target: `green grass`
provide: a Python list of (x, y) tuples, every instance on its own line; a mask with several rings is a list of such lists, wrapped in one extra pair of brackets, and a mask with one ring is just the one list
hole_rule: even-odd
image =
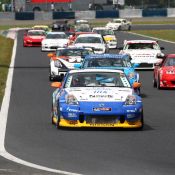
[(175, 30), (138, 30), (134, 31), (130, 31), (132, 32), (145, 35), (158, 38), (171, 41), (175, 42)]
[(151, 24), (149, 25), (154, 24), (152, 25), (157, 24), (175, 24), (175, 21), (172, 20), (171, 22), (171, 20), (163, 21), (164, 20), (160, 21), (146, 21), (142, 20), (144, 21), (132, 21), (132, 24)]
[(6, 83), (7, 76), (9, 67), (11, 60), (12, 50), (14, 41), (12, 39), (6, 38), (2, 36), (0, 36), (0, 54), (1, 52), (0, 57), (0, 107), (1, 105), (4, 94)]
[(34, 26), (32, 25), (2, 25), (1, 27), (0, 25), (0, 30), (7, 30), (11, 28), (19, 28), (17, 27), (26, 28)]

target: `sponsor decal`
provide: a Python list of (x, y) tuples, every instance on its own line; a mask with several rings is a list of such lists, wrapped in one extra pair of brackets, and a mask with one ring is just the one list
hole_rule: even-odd
[(68, 113), (68, 117), (77, 117), (77, 114), (75, 113)]
[(66, 111), (67, 110), (69, 112), (79, 112), (79, 110), (75, 109), (74, 109), (67, 107)]
[(93, 108), (93, 111), (97, 112), (100, 111), (111, 111), (113, 109), (106, 107), (101, 107), (97, 108)]
[(95, 89), (94, 94), (107, 94), (107, 91), (105, 90), (96, 90)]
[(114, 124), (112, 123), (105, 124), (101, 124), (91, 123), (90, 126), (95, 127), (95, 126), (98, 127), (114, 127)]
[(89, 95), (90, 98), (113, 98), (113, 95)]
[(134, 113), (137, 111), (133, 110), (127, 110), (128, 114), (129, 112)]

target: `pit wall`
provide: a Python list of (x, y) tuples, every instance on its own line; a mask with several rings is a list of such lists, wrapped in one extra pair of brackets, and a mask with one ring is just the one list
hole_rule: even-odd
[(162, 9), (130, 9), (118, 10), (108, 11), (102, 10), (104, 11), (78, 11), (72, 12), (74, 11), (64, 12), (42, 12), (44, 11), (36, 12), (0, 12), (0, 21), (1, 19), (8, 20), (8, 19), (15, 20), (48, 20), (67, 19), (89, 19), (108, 18), (133, 18), (152, 17), (175, 17), (175, 8), (167, 8), (169, 9), (164, 8)]

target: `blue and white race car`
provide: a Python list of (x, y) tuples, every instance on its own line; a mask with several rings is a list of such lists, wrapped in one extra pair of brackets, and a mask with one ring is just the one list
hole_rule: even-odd
[(139, 86), (139, 83), (134, 82), (132, 88), (124, 72), (120, 70), (96, 69), (81, 69), (79, 70), (70, 70), (66, 75), (63, 82), (56, 82), (52, 83), (52, 87), (57, 87), (53, 94), (52, 107), (52, 114), (51, 112), (52, 123), (58, 127), (108, 127), (131, 128), (143, 128), (144, 123), (143, 120), (143, 108), (142, 101), (141, 97), (134, 93), (133, 87)]
[[(92, 54), (86, 56), (82, 63), (79, 63), (75, 64), (75, 67), (84, 69), (88, 68), (95, 69), (114, 69), (123, 70), (124, 72), (127, 76), (131, 84), (131, 85), (135, 82), (139, 82), (139, 73), (135, 71), (135, 67), (136, 67), (140, 64), (133, 64), (131, 63), (129, 55), (125, 54)], [(136, 90), (139, 95), (140, 93), (140, 87)]]

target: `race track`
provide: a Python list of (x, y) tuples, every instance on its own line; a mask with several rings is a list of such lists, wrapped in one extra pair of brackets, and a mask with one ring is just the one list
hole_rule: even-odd
[[(11, 98), (8, 119), (5, 144), (6, 150), (11, 154), (26, 161), (51, 168), (76, 173), (91, 175), (148, 175), (174, 175), (175, 171), (175, 119), (175, 90), (158, 90), (153, 88), (152, 83), (153, 71), (140, 71), (140, 75), (142, 84), (142, 94), (144, 105), (145, 126), (143, 131), (122, 130), (84, 129), (65, 129), (57, 130), (51, 123), (50, 115), (51, 107), (51, 95), (53, 90), (50, 86), (49, 77), (49, 59), (46, 52), (41, 52), (39, 48), (23, 48), (22, 43), (22, 36), (23, 32), (19, 32), (18, 39), (17, 51), (13, 81)], [(120, 46), (125, 39), (136, 39), (143, 38), (124, 32), (117, 32)], [(165, 53), (175, 53), (175, 45), (165, 42), (159, 41), (160, 46), (165, 46)]]

